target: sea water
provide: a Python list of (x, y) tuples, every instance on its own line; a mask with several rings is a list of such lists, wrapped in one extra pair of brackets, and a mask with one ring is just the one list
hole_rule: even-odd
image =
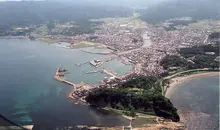
[(219, 76), (208, 76), (206, 77), (202, 77), (196, 78), (192, 80), (182, 84), (176, 87), (173, 91), (170, 96), (171, 101), (174, 105), (174, 106), (178, 108), (186, 121), (187, 130), (218, 130), (219, 128)]
[[(61, 48), (37, 41), (32, 41), (25, 39), (0, 39), (0, 114), (7, 118), (13, 122), (22, 125), (26, 125), (30, 124), (35, 125), (35, 129), (42, 129), (40, 128), (52, 129), (56, 126), (65, 127), (63, 126), (84, 125), (128, 125), (128, 121), (119, 116), (114, 115), (107, 113), (103, 113), (89, 107), (74, 104), (73, 101), (67, 98), (68, 92), (70, 90), (70, 86), (56, 81), (53, 78), (56, 68), (62, 66), (66, 69), (71, 71), (72, 78), (69, 79), (77, 83), (82, 81), (87, 83), (94, 84), (103, 79), (106, 75), (98, 73), (93, 75), (83, 75), (81, 71), (92, 71), (93, 67), (88, 64), (82, 67), (76, 67), (74, 64), (86, 62), (91, 60), (105, 58), (104, 55), (91, 54), (83, 52), (79, 49), (71, 49)], [(121, 74), (125, 73), (131, 69), (131, 67), (120, 63), (114, 60), (102, 65), (106, 68), (108, 68)]]

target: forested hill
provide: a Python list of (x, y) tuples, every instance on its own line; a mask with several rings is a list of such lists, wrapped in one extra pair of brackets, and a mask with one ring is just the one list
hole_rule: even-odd
[(13, 1), (9, 2), (0, 2), (0, 27), (18, 26), (34, 24), (40, 24), (45, 22), (46, 21), (54, 20), (61, 21), (84, 21), (92, 18), (92, 19), (108, 17), (113, 17), (126, 16), (131, 14), (132, 12), (129, 8), (115, 7), (102, 6), (98, 6), (82, 5), (70, 4), (57, 2), (47, 1), (20, 1), (18, 2)]
[(172, 18), (179, 17), (187, 17), (187, 16), (191, 17), (196, 20), (213, 18), (214, 19), (220, 19), (220, 9), (219, 11), (220, 5), (220, 0), (171, 0), (173, 1), (169, 1), (158, 4), (154, 6), (152, 6), (147, 9), (143, 10), (139, 10), (141, 13), (142, 14), (141, 19), (153, 23), (158, 23), (158, 22), (167, 20)]
[(180, 118), (177, 112), (177, 110), (173, 105), (170, 100), (163, 96), (162, 93), (162, 88), (158, 83), (158, 77), (148, 76), (149, 77), (143, 76), (139, 76), (134, 78), (129, 79), (125, 82), (119, 85), (114, 88), (101, 88), (93, 91), (89, 93), (90, 94), (86, 97), (86, 101), (91, 104), (89, 105), (97, 106), (102, 108), (105, 107), (109, 107), (126, 111), (135, 111), (141, 113), (149, 113), (154, 114), (158, 116), (166, 118), (176, 122), (180, 121)]

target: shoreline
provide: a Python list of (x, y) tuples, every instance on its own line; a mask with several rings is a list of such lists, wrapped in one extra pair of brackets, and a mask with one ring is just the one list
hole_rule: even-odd
[(167, 89), (165, 93), (165, 97), (170, 98), (171, 93), (172, 93), (174, 88), (183, 83), (189, 82), (190, 81), (196, 78), (203, 77), (216, 76), (220, 76), (220, 72), (205, 72), (203, 73), (195, 74), (179, 77), (173, 78), (171, 79), (171, 83)]

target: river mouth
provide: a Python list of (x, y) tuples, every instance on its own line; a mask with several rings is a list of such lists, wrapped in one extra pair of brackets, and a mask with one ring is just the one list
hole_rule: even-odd
[[(74, 66), (74, 64), (82, 63), (96, 59), (101, 59), (105, 57), (105, 55), (91, 54), (81, 51), (81, 49), (67, 49), (45, 44), (38, 41), (32, 41), (25, 39), (0, 39), (1, 50), (0, 53), (1, 57), (0, 58), (1, 65), (0, 70), (1, 71), (0, 75), (1, 79), (0, 86), (0, 113), (13, 122), (22, 125), (35, 125), (40, 127), (47, 126), (59, 126), (82, 125), (128, 125), (128, 121), (120, 116), (109, 113), (106, 114), (100, 113), (86, 106), (74, 104), (73, 100), (67, 98), (66, 95), (71, 87), (67, 85), (56, 81), (53, 78), (56, 68), (62, 66), (70, 72), (66, 77), (76, 83), (84, 82), (90, 84), (96, 84), (106, 76), (102, 74), (87, 74), (89, 75), (82, 74), (82, 71), (90, 71), (95, 69), (87, 63), (85, 66), (79, 67)], [(121, 75), (132, 69), (131, 66), (122, 64), (115, 59), (104, 64), (96, 69), (108, 68), (120, 75)]]

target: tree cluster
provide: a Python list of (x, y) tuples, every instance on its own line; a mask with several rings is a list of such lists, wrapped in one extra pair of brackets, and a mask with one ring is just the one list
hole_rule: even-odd
[(188, 48), (181, 48), (179, 52), (180, 56), (174, 55), (168, 55), (165, 57), (163, 59), (160, 63), (166, 70), (170, 67), (179, 67), (183, 69), (190, 69), (209, 68), (219, 68), (219, 62), (215, 60), (219, 55), (220, 44), (216, 43), (216, 44), (203, 45), (199, 46), (195, 46)]
[[(80, 21), (82, 22), (76, 23), (72, 26), (74, 27), (72, 27), (64, 29), (61, 33), (61, 35), (65, 35), (70, 36), (84, 34), (94, 33), (96, 29), (97, 30), (99, 28), (95, 27), (99, 25), (103, 23), (102, 22), (98, 22), (84, 21)], [(95, 37), (90, 37), (93, 38), (97, 38)]]
[[(114, 89), (104, 88), (96, 90), (92, 92), (86, 97), (86, 101), (93, 105), (101, 107), (111, 107), (116, 109), (127, 110), (131, 110), (141, 112), (152, 112), (159, 116), (175, 121), (179, 121), (179, 117), (177, 113), (177, 109), (173, 106), (169, 99), (165, 98), (167, 97), (162, 96), (161, 92), (159, 92), (156, 85), (155, 84), (157, 78), (155, 77), (148, 77), (140, 76), (142, 77), (137, 77), (126, 82), (122, 85)], [(145, 90), (140, 93), (140, 92), (129, 91), (128, 87), (129, 88), (141, 88)], [(130, 112), (130, 114), (134, 115), (134, 112)]]
[(214, 32), (212, 33), (208, 36), (209, 41), (210, 40), (217, 39), (220, 39), (220, 32)]
[(168, 55), (164, 57), (160, 63), (160, 65), (162, 65), (166, 70), (170, 68), (168, 67), (181, 67), (182, 68), (188, 65), (188, 61), (186, 59), (179, 57), (181, 56), (175, 55)]

